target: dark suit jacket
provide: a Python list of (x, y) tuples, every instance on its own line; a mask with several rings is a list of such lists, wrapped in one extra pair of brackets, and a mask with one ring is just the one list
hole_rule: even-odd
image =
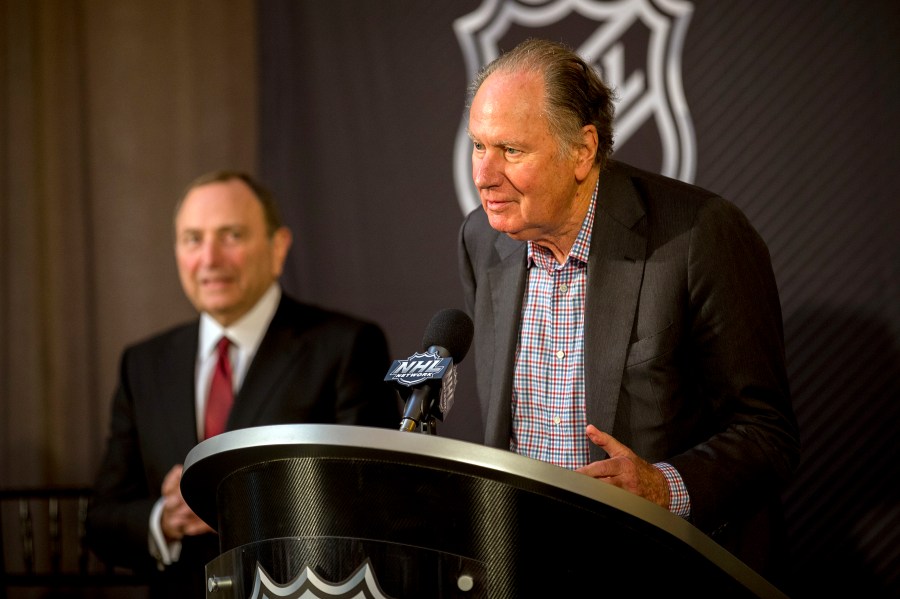
[[(94, 551), (109, 563), (133, 567), (150, 573), (154, 597), (204, 597), (204, 566), (219, 554), (216, 535), (184, 538), (180, 560), (160, 574), (148, 552), (148, 522), (153, 505), (159, 497), (163, 479), (172, 466), (183, 463), (188, 452), (198, 443), (195, 409), (195, 364), (198, 347), (199, 319), (127, 348), (122, 356), (119, 385), (113, 400), (110, 437), (88, 514), (89, 540)], [(228, 430), (264, 425), (292, 423), (331, 423), (397, 428), (400, 421), (399, 397), (383, 379), (390, 365), (386, 338), (376, 325), (297, 302), (284, 294), (246, 375), (229, 417)]]
[[(777, 579), (770, 567), (772, 536), (778, 534), (778, 495), (799, 461), (799, 439), (786, 374), (780, 304), (768, 251), (762, 239), (735, 206), (702, 189), (612, 161), (601, 177), (587, 271), (584, 342), (587, 419), (651, 462), (668, 461), (680, 472), (691, 496), (691, 521), (756, 569)], [(526, 245), (492, 229), (482, 208), (469, 214), (460, 230), (460, 269), (468, 310), (475, 323), (474, 349), (477, 385), (487, 445), (509, 449), (512, 377), (526, 273)], [(592, 447), (592, 460), (607, 457), (598, 447)]]

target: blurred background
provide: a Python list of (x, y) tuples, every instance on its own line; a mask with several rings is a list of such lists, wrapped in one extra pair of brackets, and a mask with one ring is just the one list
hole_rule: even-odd
[[(421, 349), (422, 335), (434, 312), (463, 305), (456, 264), (456, 231), (474, 201), (468, 179), (468, 143), (458, 139), (465, 119), (466, 85), (477, 67), (529, 36), (566, 41), (599, 67), (618, 90), (616, 157), (711, 189), (739, 205), (768, 242), (781, 294), (789, 371), (805, 451), (798, 476), (786, 493), (792, 557), (791, 596), (900, 596), (900, 499), (898, 442), (900, 357), (900, 172), (900, 4), (892, 0), (857, 2), (846, 0), (643, 0), (607, 2), (592, 0), (328, 0), (0, 0), (0, 489), (90, 486), (103, 448), (120, 353), (126, 345), (195, 315), (177, 283), (172, 238), (173, 207), (188, 182), (203, 171), (227, 167), (250, 170), (272, 188), (295, 235), (282, 283), (296, 297), (374, 320), (387, 332), (395, 359)], [(477, 442), (481, 425), (470, 369), (478, 357), (470, 354), (461, 366), (458, 397), (437, 434)], [(3, 545), (7, 562), (16, 559), (17, 542), (4, 514)]]

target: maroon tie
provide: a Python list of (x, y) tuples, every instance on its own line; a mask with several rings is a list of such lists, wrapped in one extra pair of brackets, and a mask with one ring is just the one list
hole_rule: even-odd
[(228, 338), (223, 336), (218, 343), (217, 348), (218, 357), (213, 374), (206, 405), (204, 435), (205, 440), (209, 438), (224, 432), (233, 400), (232, 369), (229, 357), (229, 351), (230, 342)]

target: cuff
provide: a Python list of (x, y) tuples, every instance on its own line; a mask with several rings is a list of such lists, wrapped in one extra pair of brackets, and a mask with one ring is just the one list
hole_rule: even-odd
[(161, 527), (161, 519), (164, 503), (164, 498), (160, 497), (155, 504), (151, 512), (149, 526), (149, 536), (148, 540), (150, 553), (157, 560), (157, 564), (160, 570), (167, 566), (177, 562), (180, 556), (181, 547), (181, 543), (177, 541), (171, 543), (167, 543)]
[(678, 516), (685, 518), (689, 518), (691, 507), (689, 494), (687, 488), (678, 472), (672, 465), (665, 462), (661, 462), (652, 464), (662, 472), (665, 477), (669, 487), (669, 511)]

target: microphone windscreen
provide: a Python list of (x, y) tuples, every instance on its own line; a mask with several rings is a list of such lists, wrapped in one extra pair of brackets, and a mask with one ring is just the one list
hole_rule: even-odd
[(457, 309), (449, 308), (440, 311), (433, 316), (425, 332), (423, 340), (423, 346), (426, 350), (432, 346), (439, 346), (447, 349), (455, 364), (460, 363), (468, 352), (474, 333), (474, 325), (470, 317), (464, 312)]

